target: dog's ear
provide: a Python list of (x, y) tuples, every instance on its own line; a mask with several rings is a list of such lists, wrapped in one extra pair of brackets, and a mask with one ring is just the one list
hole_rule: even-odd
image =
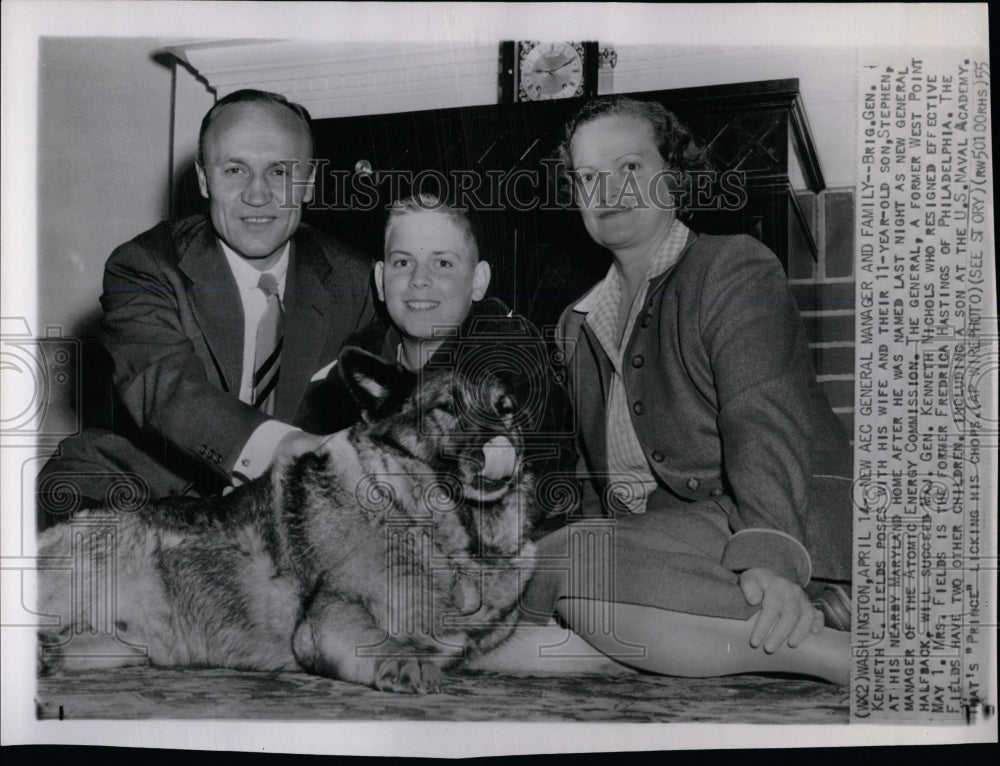
[(361, 409), (364, 419), (368, 422), (379, 419), (397, 410), (416, 385), (417, 379), (416, 375), (397, 364), (387, 362), (377, 356), (355, 347), (345, 347), (340, 354), (337, 367), (349, 390)]

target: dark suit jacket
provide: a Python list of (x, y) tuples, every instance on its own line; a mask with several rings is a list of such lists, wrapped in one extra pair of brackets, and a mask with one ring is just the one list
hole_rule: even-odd
[[(134, 473), (146, 482), (150, 497), (186, 491), (193, 485), (226, 482), (249, 436), (269, 417), (238, 399), (243, 350), (243, 313), (237, 285), (209, 221), (199, 214), (174, 223), (163, 222), (113, 251), (105, 266), (101, 341), (113, 360), (114, 387), (120, 402), (139, 430), (127, 445), (107, 431), (95, 429), (65, 443), (51, 470), (84, 473), (95, 468)], [(291, 241), (290, 262), (284, 298), (285, 336), (274, 418), (295, 425), (303, 397), (313, 373), (335, 359), (346, 338), (374, 318), (370, 287), (370, 258), (303, 224)]]
[[(702, 501), (715, 502), (726, 514), (733, 534), (721, 563), (734, 571), (763, 565), (803, 584), (811, 576), (850, 580), (851, 522), (850, 479), (853, 467), (847, 435), (815, 381), (805, 331), (778, 260), (766, 247), (748, 236), (722, 237), (691, 234), (678, 262), (666, 273), (651, 281), (646, 301), (627, 344), (625, 382), (632, 422), (664, 497), (677, 505)], [(570, 388), (581, 430), (581, 449), (598, 486), (607, 472), (605, 407), (612, 366), (584, 318), (572, 305), (563, 314), (559, 328), (570, 360)]]

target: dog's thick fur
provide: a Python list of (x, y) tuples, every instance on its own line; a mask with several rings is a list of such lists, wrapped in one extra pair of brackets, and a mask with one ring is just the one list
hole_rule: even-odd
[[(348, 348), (340, 357), (341, 370), (366, 414), (366, 421), (330, 437), (320, 450), (273, 466), (271, 474), (224, 497), (171, 499), (151, 504), (137, 512), (88, 511), (41, 534), (39, 555), (53, 567), (39, 572), (39, 612), (57, 617), (59, 625), (40, 632), (42, 672), (149, 662), (162, 666), (212, 666), (259, 670), (302, 670), (394, 691), (436, 691), (442, 669), (495, 647), (507, 637), (516, 622), (518, 598), (531, 573), (532, 546), (527, 540), (533, 482), (522, 470), (511, 399), (495, 379), (473, 383), (453, 373), (421, 379), (363, 352)], [(490, 466), (491, 449), (501, 456)]]

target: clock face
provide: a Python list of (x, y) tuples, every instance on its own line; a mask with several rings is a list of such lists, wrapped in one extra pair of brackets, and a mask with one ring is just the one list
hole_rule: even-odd
[(569, 42), (538, 43), (525, 52), (522, 48), (521, 56), (519, 87), (521, 98), (533, 101), (568, 98), (583, 94), (584, 76), (583, 49)]

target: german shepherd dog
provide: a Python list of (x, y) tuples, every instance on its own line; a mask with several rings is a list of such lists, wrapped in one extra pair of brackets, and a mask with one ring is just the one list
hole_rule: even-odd
[(518, 599), (531, 573), (532, 545), (528, 540), (533, 489), (514, 422), (516, 404), (496, 379), (472, 381), (456, 371), (417, 376), (357, 349), (345, 349), (339, 367), (366, 420), (328, 438), (319, 450), (274, 465), (269, 474), (223, 497), (166, 499), (129, 514), (88, 510), (40, 535), (40, 556), (67, 566), (39, 571), (40, 612), (60, 618), (58, 626), (40, 631), (41, 672), (149, 663), (160, 666), (210, 666), (265, 671), (300, 670), (397, 692), (437, 692), (443, 670), (490, 650), (505, 640), (516, 624)]

